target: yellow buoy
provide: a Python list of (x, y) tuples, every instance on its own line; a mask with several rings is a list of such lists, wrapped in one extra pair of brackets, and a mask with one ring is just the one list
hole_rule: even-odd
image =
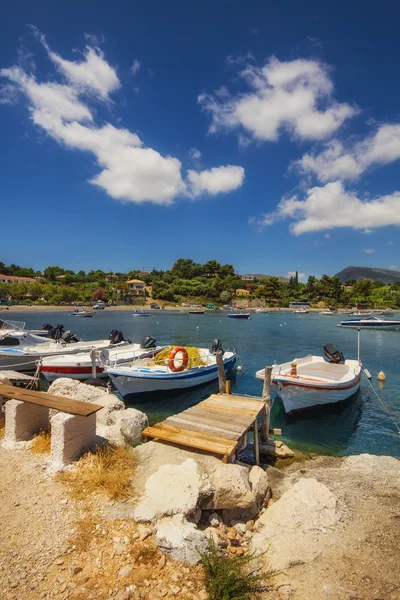
[(386, 379), (386, 377), (383, 371), (381, 370), (378, 374), (377, 378), (379, 382), (380, 381), (385, 381)]

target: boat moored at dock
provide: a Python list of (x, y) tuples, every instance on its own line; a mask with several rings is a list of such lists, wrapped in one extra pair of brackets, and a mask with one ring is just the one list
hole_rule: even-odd
[[(356, 393), (360, 385), (362, 366), (360, 360), (344, 360), (343, 356), (332, 344), (328, 344), (323, 347), (327, 360), (322, 356), (309, 355), (302, 358), (296, 358), (289, 362), (272, 366), (271, 388), (282, 400), (286, 414), (291, 415), (309, 409), (321, 407), (346, 400)], [(256, 373), (256, 378), (264, 381), (264, 368)]]
[[(118, 391), (124, 399), (141, 393), (172, 392), (195, 387), (218, 379), (218, 368), (216, 358), (216, 352), (221, 346), (214, 343), (211, 349), (201, 348), (171, 347), (165, 350), (165, 357), (162, 355), (156, 356), (154, 360), (138, 360), (129, 365), (117, 366), (107, 366), (104, 371), (110, 378)], [(226, 351), (223, 355), (223, 364), (226, 372), (233, 369), (237, 359), (235, 351)]]

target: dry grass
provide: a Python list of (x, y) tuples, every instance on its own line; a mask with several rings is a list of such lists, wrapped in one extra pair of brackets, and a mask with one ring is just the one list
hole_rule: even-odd
[(30, 447), (31, 452), (38, 454), (50, 454), (51, 442), (51, 436), (49, 430), (41, 430), (34, 438), (32, 441), (31, 449)]
[(77, 552), (86, 552), (89, 550), (91, 542), (94, 538), (96, 533), (96, 522), (93, 516), (87, 513), (86, 512), (85, 516), (76, 522), (76, 531), (73, 536), (71, 540)]
[(114, 500), (119, 500), (132, 497), (133, 493), (131, 481), (135, 471), (136, 463), (131, 450), (127, 447), (115, 446), (108, 444), (101, 448), (97, 448), (96, 452), (88, 452), (78, 462), (75, 470), (61, 473), (56, 477), (68, 486), (70, 495), (76, 499), (83, 500), (92, 494), (103, 494)]

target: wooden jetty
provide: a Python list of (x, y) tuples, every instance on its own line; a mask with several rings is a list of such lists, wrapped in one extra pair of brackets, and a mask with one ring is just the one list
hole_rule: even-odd
[(143, 435), (148, 438), (154, 438), (191, 448), (197, 449), (221, 456), (224, 463), (228, 462), (234, 455), (239, 446), (243, 445), (246, 435), (250, 429), (254, 428), (255, 450), (255, 460), (259, 465), (258, 450), (258, 435), (257, 418), (264, 408), (263, 402), (259, 399), (230, 394), (214, 394), (195, 406), (188, 409), (163, 421), (145, 429)]
[[(230, 393), (230, 381), (227, 382), (223, 365), (222, 352), (217, 352), (217, 357), (220, 393), (213, 395), (196, 405), (143, 430), (144, 439), (152, 438), (178, 445), (184, 447), (204, 451), (222, 457), (223, 462), (231, 462), (235, 459), (237, 450), (245, 447), (247, 442), (247, 434), (252, 428), (254, 433), (254, 454), (255, 462), (258, 466), (260, 451), (265, 454), (283, 458), (294, 455), (285, 444), (268, 438), (269, 433), (280, 435), (282, 430), (269, 428), (271, 404), (270, 395), (270, 388), (272, 367), (265, 367), (265, 378), (262, 398)], [(260, 431), (261, 445), (259, 443), (258, 417), (261, 416), (261, 427)]]
[(14, 383), (27, 385), (31, 383), (31, 382), (35, 382), (35, 378), (29, 375), (11, 370), (0, 370), (0, 379), (5, 378)]

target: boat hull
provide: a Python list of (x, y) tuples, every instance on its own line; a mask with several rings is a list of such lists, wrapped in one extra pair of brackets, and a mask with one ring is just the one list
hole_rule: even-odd
[(372, 323), (363, 323), (354, 321), (356, 322), (342, 322), (337, 325), (343, 328), (364, 329), (377, 329), (381, 330), (384, 329), (386, 330), (393, 329), (391, 330), (400, 329), (400, 322), (396, 322), (390, 323), (386, 322), (378, 323), (380, 322)]
[[(141, 370), (136, 373), (131, 372), (128, 376), (123, 373), (114, 373), (109, 368), (107, 372), (118, 391), (125, 400), (140, 394), (159, 392), (171, 392), (196, 387), (212, 381), (218, 379), (218, 369), (216, 364), (211, 366), (178, 373), (165, 374), (159, 375)], [(234, 366), (236, 362), (236, 355), (224, 362), (224, 367), (226, 372), (230, 371)]]
[(250, 315), (246, 314), (242, 315), (238, 314), (228, 314), (229, 319), (230, 318), (237, 319), (242, 319), (246, 320), (250, 319)]
[(324, 382), (319, 385), (302, 382), (290, 382), (275, 376), (272, 381), (272, 389), (282, 401), (286, 412), (289, 416), (301, 412), (329, 405), (346, 400), (356, 393), (360, 387), (361, 375), (361, 370), (354, 380), (340, 385), (334, 385)]

